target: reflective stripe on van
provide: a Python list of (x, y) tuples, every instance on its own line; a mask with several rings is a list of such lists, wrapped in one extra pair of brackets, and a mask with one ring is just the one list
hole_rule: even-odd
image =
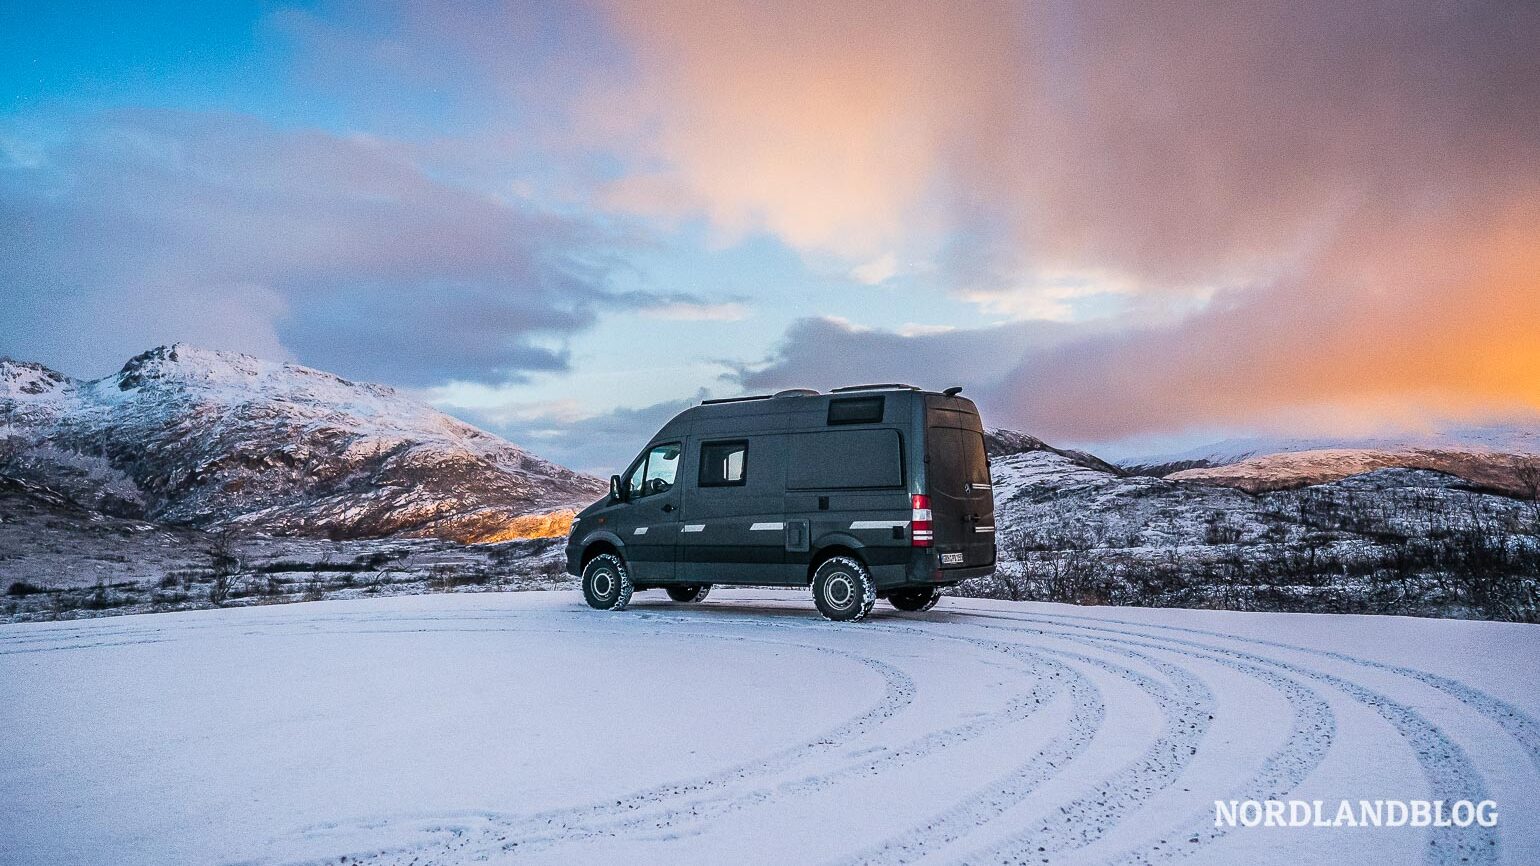
[(763, 522), (751, 524), (750, 531), (759, 531), (764, 530), (779, 531), (785, 528), (784, 522)]
[(903, 520), (869, 520), (867, 521), (855, 521), (851, 523), (850, 529), (881, 529), (902, 528), (909, 525), (909, 521)]

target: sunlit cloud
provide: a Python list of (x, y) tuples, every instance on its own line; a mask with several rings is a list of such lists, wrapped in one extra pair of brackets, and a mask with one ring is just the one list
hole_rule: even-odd
[(742, 367), (746, 385), (799, 385), (823, 358), (821, 379), (870, 378), (876, 367), (922, 374), (954, 352), (970, 359), (1001, 419), (1064, 437), (1104, 438), (1209, 424), (1241, 425), (1291, 415), (1357, 428), (1433, 412), (1458, 413), (1540, 405), (1540, 341), (1523, 337), (1540, 331), (1540, 265), (1529, 250), (1540, 233), (1540, 69), (1532, 61), (1540, 10), (1528, 4), (1331, 4), (1312, 9), (1280, 0), (1201, 9), (1177, 3), (905, 4), (732, 3), (605, 7), (635, 67), (590, 109), (628, 105), (653, 190), (733, 231), (768, 230), (799, 249), (846, 256), (858, 282), (882, 282), (891, 250), (927, 254), (937, 267), (929, 288), (1007, 320), (1103, 323), (1000, 347), (996, 330), (926, 334), (855, 327), (824, 316), (792, 328), (770, 360)]
[(893, 253), (888, 253), (850, 269), (850, 276), (859, 282), (870, 285), (878, 285), (888, 280), (897, 274), (899, 270), (897, 259)]

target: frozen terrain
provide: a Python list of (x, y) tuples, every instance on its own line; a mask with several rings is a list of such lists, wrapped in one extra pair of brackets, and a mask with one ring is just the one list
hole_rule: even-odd
[[(822, 622), (803, 593), (719, 589), (703, 606), (670, 605), (661, 593), (640, 593), (627, 613), (594, 613), (572, 592), (418, 596), (0, 626), (0, 863), (313, 863), (1138, 862), (1540, 862), (1540, 626), (1374, 617), (1091, 608), (947, 598), (930, 614), (900, 615), (884, 607), (859, 627)], [(1496, 800), (1501, 818), (1494, 829), (1215, 829), (1214, 800), (1265, 798)]]

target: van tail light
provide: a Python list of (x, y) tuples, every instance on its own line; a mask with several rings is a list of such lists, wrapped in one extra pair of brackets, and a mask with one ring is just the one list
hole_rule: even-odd
[(911, 546), (916, 547), (931, 547), (934, 536), (932, 521), (932, 514), (928, 497), (923, 494), (914, 494), (911, 498), (912, 503), (911, 522)]

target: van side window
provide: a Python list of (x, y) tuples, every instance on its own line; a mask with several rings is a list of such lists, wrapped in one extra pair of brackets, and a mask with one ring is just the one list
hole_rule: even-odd
[(629, 498), (634, 499), (671, 490), (676, 477), (681, 449), (680, 443), (667, 443), (654, 446), (632, 471), (627, 480)]
[(701, 447), (701, 459), (698, 485), (704, 487), (729, 486), (742, 486), (746, 480), (746, 456), (749, 442), (740, 440), (729, 442), (704, 442)]
[(828, 424), (880, 423), (884, 417), (885, 398), (881, 396), (832, 399), (829, 404), (827, 420)]
[(861, 429), (792, 434), (791, 438), (790, 461), (787, 472), (788, 489), (839, 489), (896, 487), (904, 484), (904, 476), (901, 438), (898, 431), (890, 429)]

